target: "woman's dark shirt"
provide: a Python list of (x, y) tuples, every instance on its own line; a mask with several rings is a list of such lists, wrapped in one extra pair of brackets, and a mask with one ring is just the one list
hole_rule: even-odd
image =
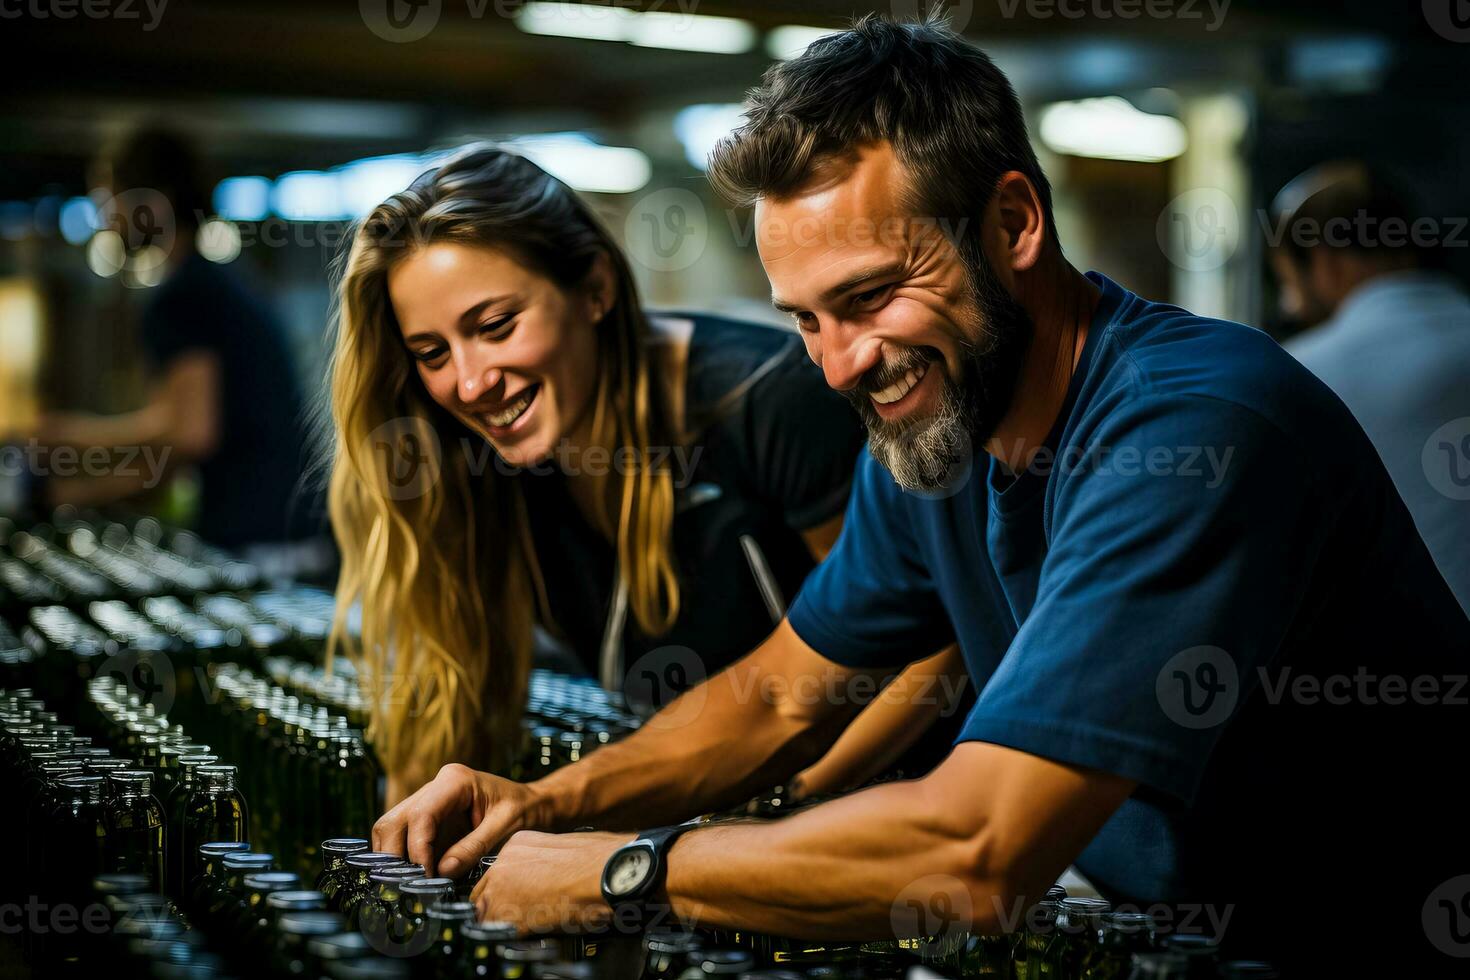
[[(680, 614), (670, 630), (659, 636), (646, 635), (628, 609), (611, 677), (623, 679), (629, 699), (656, 704), (666, 701), (669, 688), (685, 688), (746, 654), (767, 637), (780, 617), (772, 614), (773, 600), (784, 610), (815, 563), (801, 533), (838, 517), (845, 507), (855, 460), (866, 437), (860, 420), (842, 396), (828, 388), (797, 335), (787, 330), (701, 314), (666, 314), (694, 322), (687, 355), (684, 414), (694, 439), (669, 459), (675, 483), (674, 560), (680, 588)], [(614, 604), (615, 548), (582, 518), (568, 491), (564, 474), (523, 474), (532, 533), (552, 612), (550, 628), (593, 676), (602, 676), (600, 657)], [(778, 595), (764, 596), (751, 562), (766, 564)]]

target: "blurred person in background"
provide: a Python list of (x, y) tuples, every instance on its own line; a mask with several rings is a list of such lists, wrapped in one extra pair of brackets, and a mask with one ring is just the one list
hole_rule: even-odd
[(1364, 428), (1386, 464), (1438, 566), (1462, 606), (1470, 612), (1470, 502), (1444, 494), (1427, 478), (1425, 453), (1450, 452), (1452, 466), (1470, 466), (1470, 452), (1452, 443), (1426, 448), (1426, 443), (1445, 423), (1470, 418), (1470, 298), (1456, 278), (1436, 267), (1436, 243), (1425, 235), (1449, 235), (1451, 225), (1415, 223), (1403, 192), (1362, 162), (1342, 161), (1315, 166), (1288, 183), (1273, 201), (1271, 264), (1279, 281), (1281, 314), (1308, 328), (1284, 343), (1290, 352), (1340, 396)]
[[(793, 331), (698, 314), (645, 312), (625, 257), (579, 197), (530, 161), (488, 143), (467, 147), (374, 210), (357, 230), (341, 280), (330, 397), (336, 436), (328, 505), (342, 558), (337, 608), (362, 607), (360, 638), (337, 623), (331, 647), (363, 660), (375, 691), (372, 739), (389, 775), (389, 806), (415, 790), (451, 761), (501, 767), (517, 744), (536, 626), (546, 629), (610, 689), (641, 681), (655, 706), (727, 665), (769, 636), (807, 575), (836, 541), (864, 431), (839, 394), (829, 391)], [(874, 776), (923, 737), (944, 731), (928, 677), (963, 670), (953, 648), (914, 666), (902, 679), (916, 697), (880, 699), (852, 727), (843, 743), (797, 778), (801, 793), (843, 788)], [(941, 735), (933, 760), (949, 745)]]
[[(131, 132), (99, 160), (96, 184), (107, 189), (117, 207), (103, 219), (127, 223), (124, 237), (133, 237), (136, 224), (157, 225), (149, 241), (165, 251), (163, 281), (148, 291), (141, 319), (141, 339), (150, 376), (149, 395), (142, 407), (121, 415), (52, 414), (43, 420), (40, 441), (53, 446), (151, 447), (165, 457), (170, 470), (189, 465), (197, 470), (199, 485), (197, 532), (214, 544), (267, 555), (309, 535), (312, 508), (296, 493), (305, 460), (303, 404), (283, 330), (274, 313), (232, 267), (208, 261), (194, 247), (200, 223), (212, 210), (210, 186), (193, 144), (168, 129), (148, 127)], [(148, 490), (138, 478), (110, 475), (52, 480), (46, 488), (49, 505), (101, 506)]]

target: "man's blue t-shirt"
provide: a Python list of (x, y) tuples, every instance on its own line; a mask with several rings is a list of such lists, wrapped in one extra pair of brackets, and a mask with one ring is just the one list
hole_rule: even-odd
[(1425, 942), (1420, 910), (1434, 883), (1466, 870), (1441, 835), (1446, 775), (1433, 767), (1464, 744), (1470, 629), (1366, 436), (1338, 399), (1261, 331), (1141, 299), (1100, 274), (1087, 274), (1102, 292), (1062, 413), (1035, 464), (1016, 477), (981, 452), (968, 479), (950, 494), (908, 494), (866, 453), (859, 462), (843, 535), (830, 557), (812, 573), (788, 615), (795, 631), (818, 653), (852, 667), (892, 667), (924, 657), (957, 639), (979, 696), (960, 736), (1125, 776), (1141, 784), (1076, 861), (1078, 867), (1116, 901), (1205, 904), (1246, 947), (1279, 954), (1285, 933), (1328, 918), (1321, 910), (1364, 888), (1380, 933)]

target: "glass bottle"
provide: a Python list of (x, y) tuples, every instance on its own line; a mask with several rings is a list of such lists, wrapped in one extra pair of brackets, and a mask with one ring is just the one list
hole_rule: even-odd
[(108, 781), (112, 794), (105, 807), (106, 831), (106, 848), (109, 870), (116, 872), (134, 872), (148, 875), (153, 888), (158, 889), (164, 885), (164, 817), (161, 805), (151, 793), (151, 774), (145, 770), (120, 770), (109, 774)]
[(1154, 919), (1146, 913), (1111, 912), (1101, 916), (1097, 945), (1083, 963), (1082, 976), (1087, 980), (1127, 980), (1134, 954), (1149, 952), (1154, 948)]
[(1012, 948), (1012, 975), (1015, 980), (1054, 980), (1051, 964), (1047, 957), (1048, 948), (1057, 935), (1057, 903), (1043, 900), (1028, 911), (1023, 931)]
[(326, 895), (330, 903), (345, 881), (346, 873), (346, 858), (352, 854), (368, 851), (371, 846), (370, 841), (362, 838), (340, 837), (324, 840), (319, 847), (322, 860), (322, 868), (316, 879), (315, 887)]
[(270, 894), (281, 891), (300, 889), (300, 878), (294, 871), (267, 871), (247, 875), (242, 878), (241, 900), (226, 914), (223, 941), (226, 947), (244, 951), (252, 949), (251, 942), (259, 937), (269, 926), (266, 900)]
[(699, 934), (686, 932), (661, 931), (648, 933), (644, 938), (646, 968), (645, 973), (646, 980), (677, 980), (691, 965), (691, 958), (702, 954), (704, 940)]
[(342, 915), (345, 921), (351, 922), (357, 904), (365, 898), (370, 887), (369, 877), (372, 872), (387, 867), (407, 864), (404, 860), (396, 855), (380, 852), (365, 851), (349, 855), (345, 861), (347, 873), (345, 882), (334, 898), (335, 905), (332, 909)]
[(179, 882), (192, 879), (199, 873), (198, 850), (203, 843), (245, 840), (248, 815), (245, 800), (235, 786), (236, 766), (208, 764), (196, 767), (193, 786), (182, 807), (184, 828), (179, 836), (183, 863)]
[(261, 936), (261, 942), (269, 944), (270, 958), (275, 974), (280, 977), (317, 976), (306, 972), (310, 959), (308, 944), (314, 940), (340, 935), (344, 926), (338, 914), (318, 909), (308, 910), (282, 911), (274, 923), (270, 934)]
[(47, 873), (57, 889), (53, 901), (83, 906), (96, 877), (107, 872), (106, 831), (104, 804), (106, 779), (100, 776), (79, 775), (63, 778), (58, 785), (60, 802), (52, 809), (46, 828)]
[(454, 883), (452, 879), (441, 877), (421, 877), (404, 880), (398, 888), (399, 896), (398, 903), (385, 927), (388, 941), (394, 944), (393, 948), (409, 955), (416, 955), (428, 946), (430, 939), (426, 926), (428, 909), (441, 902), (451, 900), (454, 895)]
[[(163, 800), (168, 828), (166, 843), (168, 884), (172, 893), (180, 895), (197, 874), (198, 864), (188, 859), (184, 841), (185, 817), (185, 806), (194, 786), (198, 767), (218, 763), (218, 757), (211, 754), (193, 754), (178, 757), (175, 762), (173, 786)], [(197, 858), (197, 847), (192, 853)]]
[(1096, 945), (1102, 915), (1112, 910), (1110, 903), (1102, 899), (1086, 897), (1070, 897), (1058, 903), (1055, 934), (1047, 948), (1046, 957), (1056, 978), (1081, 976), (1082, 966)]
[[(265, 897), (263, 913), (258, 915), (250, 933), (245, 937), (248, 945), (252, 950), (267, 947), (275, 942), (274, 932), (283, 916), (293, 913), (326, 911), (325, 897), (319, 891), (294, 888), (271, 891)], [(339, 931), (342, 927), (341, 918), (332, 912), (331, 917), (337, 927), (331, 931)]]
[(401, 887), (406, 881), (423, 877), (424, 869), (422, 865), (403, 864), (382, 868), (371, 873), (368, 880), (369, 888), (367, 893), (345, 917), (348, 928), (356, 928), (372, 939), (376, 937), (388, 938), (388, 927), (398, 906), (401, 894)]
[(184, 900), (186, 911), (196, 916), (206, 908), (209, 896), (222, 882), (224, 875), (222, 859), (229, 854), (248, 853), (251, 845), (243, 840), (223, 842), (208, 842), (200, 845), (196, 853), (197, 869), (196, 875), (185, 883)]
[(427, 918), (430, 941), (422, 959), (425, 974), (439, 980), (446, 980), (456, 974), (461, 956), (461, 931), (465, 925), (472, 923), (477, 919), (477, 908), (469, 902), (452, 901), (438, 904), (428, 909)]
[(221, 872), (206, 895), (201, 918), (206, 932), (217, 932), (227, 925), (231, 912), (240, 907), (244, 897), (244, 879), (247, 875), (264, 872), (274, 867), (275, 859), (273, 855), (253, 852), (243, 852), (223, 855), (220, 859)]
[[(519, 931), (512, 924), (501, 922), (468, 922), (461, 927), (461, 957), (459, 975), (463, 977), (488, 978), (502, 978), (502, 962), (498, 950), (501, 945), (515, 941)], [(426, 931), (414, 934), (427, 937)]]

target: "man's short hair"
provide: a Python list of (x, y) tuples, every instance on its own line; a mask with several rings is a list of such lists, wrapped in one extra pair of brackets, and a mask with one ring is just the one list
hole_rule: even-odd
[(707, 170), (712, 186), (730, 201), (747, 207), (763, 196), (782, 197), (798, 191), (829, 165), (851, 156), (858, 145), (888, 141), (913, 180), (908, 203), (918, 216), (949, 220), (978, 219), (993, 196), (1002, 173), (1015, 170), (1027, 176), (1041, 198), (1048, 235), (1056, 241), (1050, 187), (1031, 146), (1019, 100), (1008, 79), (984, 52), (967, 41), (936, 16), (916, 23), (900, 23), (870, 14), (856, 21), (851, 29), (817, 39), (801, 56), (773, 65), (745, 100), (745, 123), (716, 145)]

